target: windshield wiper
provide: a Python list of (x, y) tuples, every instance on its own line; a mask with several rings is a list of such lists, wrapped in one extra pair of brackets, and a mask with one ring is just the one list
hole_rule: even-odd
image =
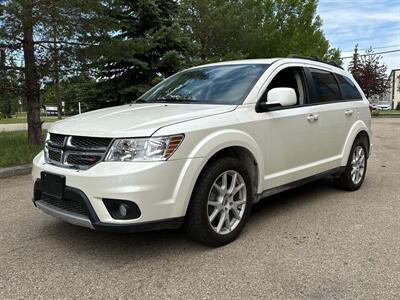
[(142, 102), (158, 102), (175, 103), (197, 103), (202, 102), (202, 101), (190, 99), (180, 98), (181, 99), (175, 98), (155, 98), (157, 99), (146, 100)]

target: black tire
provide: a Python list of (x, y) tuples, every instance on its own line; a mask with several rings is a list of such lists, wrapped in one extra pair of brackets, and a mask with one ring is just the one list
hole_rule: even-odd
[[(335, 179), (336, 185), (341, 189), (349, 191), (354, 191), (359, 189), (364, 181), (367, 169), (368, 152), (369, 148), (368, 145), (368, 141), (364, 138), (358, 137), (354, 142), (350, 152), (346, 167), (344, 172), (339, 177)], [(365, 165), (363, 174), (360, 181), (357, 183), (354, 182), (351, 175), (353, 154), (355, 150), (358, 146), (362, 148), (364, 152), (365, 156)]]
[[(205, 168), (201, 173), (194, 188), (186, 216), (184, 227), (188, 235), (195, 240), (208, 245), (217, 247), (225, 245), (235, 240), (243, 228), (248, 218), (253, 200), (253, 195), (251, 179), (248, 171), (241, 161), (232, 157), (221, 157), (209, 162)], [(244, 208), (244, 212), (242, 217), (235, 229), (228, 233), (224, 234), (217, 233), (212, 227), (209, 221), (208, 214), (208, 200), (210, 192), (215, 180), (223, 173), (230, 170), (238, 172), (242, 177), (246, 186), (246, 204)]]

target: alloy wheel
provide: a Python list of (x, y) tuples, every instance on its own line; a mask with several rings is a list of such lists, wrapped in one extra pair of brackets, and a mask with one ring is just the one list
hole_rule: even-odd
[(234, 230), (240, 223), (244, 214), (246, 205), (247, 191), (245, 182), (242, 176), (236, 171), (232, 170), (228, 170), (219, 175), (212, 185), (208, 198), (207, 210), (209, 223), (215, 232), (222, 235), (228, 234)]
[(351, 178), (354, 184), (359, 184), (363, 177), (365, 170), (365, 152), (362, 146), (358, 146), (354, 148), (351, 164)]

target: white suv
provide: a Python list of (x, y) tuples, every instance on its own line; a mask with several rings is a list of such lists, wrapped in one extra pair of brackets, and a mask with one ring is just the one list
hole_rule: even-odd
[(160, 83), (131, 104), (94, 111), (68, 118), (51, 126), (46, 141), (44, 150), (33, 160), (34, 204), (43, 211), (71, 223), (98, 230), (130, 232), (184, 226), (191, 237), (208, 244), (216, 246), (227, 244), (238, 236), (246, 222), (252, 205), (264, 197), (324, 176), (332, 176), (341, 188), (354, 191), (361, 186), (365, 176), (370, 147), (370, 120), (369, 103), (353, 78), (340, 68), (324, 62), (302, 58), (285, 58), (235, 61), (198, 66), (178, 73)]

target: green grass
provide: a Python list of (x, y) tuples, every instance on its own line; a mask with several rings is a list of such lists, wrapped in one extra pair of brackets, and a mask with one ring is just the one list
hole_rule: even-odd
[[(26, 117), (11, 117), (13, 118), (1, 119), (0, 120), (0, 124), (11, 124), (26, 123), (27, 121)], [(59, 119), (55, 116), (49, 117), (42, 116), (41, 119), (42, 121), (47, 122), (54, 122), (58, 120)]]
[(380, 110), (375, 110), (373, 111), (372, 112), (372, 116), (379, 117), (383, 116), (387, 116), (400, 117), (400, 110), (386, 110), (378, 111)]
[[(33, 146), (28, 144), (27, 139), (28, 134), (27, 131), (14, 131), (12, 132), (0, 132), (0, 167), (6, 167), (19, 165), (24, 164), (31, 163), (33, 158), (43, 149), (43, 145)], [(47, 131), (43, 131), (43, 135), (44, 137)]]

